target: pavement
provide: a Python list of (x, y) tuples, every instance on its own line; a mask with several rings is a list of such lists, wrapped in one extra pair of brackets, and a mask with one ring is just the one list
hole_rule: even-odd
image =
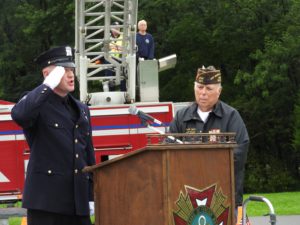
[[(276, 225), (300, 225), (300, 215), (291, 215), (289, 216), (276, 216)], [(269, 216), (265, 216), (263, 217), (249, 217), (249, 218), (251, 225), (270, 225), (270, 218)]]

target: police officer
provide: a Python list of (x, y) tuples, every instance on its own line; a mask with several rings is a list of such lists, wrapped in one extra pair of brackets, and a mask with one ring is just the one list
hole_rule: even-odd
[(93, 184), (91, 174), (82, 173), (82, 168), (95, 164), (94, 151), (91, 137), (92, 133), (90, 121), (90, 115), (88, 107), (77, 100), (68, 93), (74, 91), (74, 70), (75, 66), (74, 61), (74, 52), (72, 48), (68, 46), (61, 46), (49, 50), (41, 54), (35, 61), (43, 68), (42, 72), (44, 79), (43, 83), (25, 95), (12, 109), (12, 117), (14, 121), (22, 127), (31, 152), (27, 170), (23, 198), (23, 207), (27, 209), (27, 217), (28, 225), (90, 225), (90, 209), (89, 205), (93, 206), (93, 192), (92, 188)]
[(222, 88), (221, 85), (221, 75), (220, 70), (216, 70), (213, 66), (207, 68), (203, 67), (198, 69), (194, 84), (195, 102), (191, 105), (179, 110), (170, 125), (169, 133), (197, 133), (204, 132), (202, 133), (217, 132), (236, 132), (236, 140), (238, 147), (234, 149), (235, 188), (235, 203), (237, 207), (242, 205), (243, 197), (243, 188), (244, 172), (248, 149), (249, 141), (248, 133), (245, 125), (240, 115), (237, 110), (225, 103), (219, 100)]

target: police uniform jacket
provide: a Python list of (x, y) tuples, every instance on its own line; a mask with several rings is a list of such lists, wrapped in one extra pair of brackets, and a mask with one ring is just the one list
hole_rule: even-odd
[(62, 97), (57, 95), (47, 86), (42, 84), (26, 95), (13, 107), (11, 115), (14, 121), (22, 127), (31, 152), (27, 170), (23, 198), (23, 208), (40, 210), (68, 215), (89, 215), (89, 201), (93, 201), (92, 180), (91, 174), (82, 173), (82, 169), (86, 166), (93, 165), (95, 162), (91, 133), (90, 116), (88, 107), (75, 99), (70, 95), (68, 95), (69, 101), (73, 104), (78, 116), (75, 120), (71, 117)]
[(235, 180), (235, 196), (236, 206), (242, 205), (244, 172), (245, 164), (246, 163), (249, 141), (248, 133), (245, 125), (240, 115), (237, 110), (222, 101), (218, 101), (214, 108), (210, 113), (206, 121), (207, 122), (203, 122), (197, 113), (198, 105), (195, 103), (182, 109), (177, 112), (173, 121), (171, 122), (169, 131), (172, 133), (197, 133), (201, 132), (206, 133), (213, 130), (217, 130), (220, 132), (236, 132), (236, 140), (238, 147), (234, 149), (234, 158)]

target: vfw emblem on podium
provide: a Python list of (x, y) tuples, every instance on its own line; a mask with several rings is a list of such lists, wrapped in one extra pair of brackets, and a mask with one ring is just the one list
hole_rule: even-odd
[(227, 196), (223, 195), (221, 188), (217, 189), (217, 185), (215, 184), (203, 190), (199, 190), (195, 188), (185, 185), (186, 192), (185, 196), (180, 190), (179, 199), (175, 202), (179, 209), (173, 211), (174, 225), (227, 225), (229, 212), (230, 207), (226, 204)]

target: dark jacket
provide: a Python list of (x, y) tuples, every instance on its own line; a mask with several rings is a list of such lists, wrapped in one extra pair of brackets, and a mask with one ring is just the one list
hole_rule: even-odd
[(154, 42), (153, 37), (151, 34), (147, 33), (144, 35), (137, 33), (136, 36), (136, 43), (138, 48), (137, 51), (137, 58), (142, 58), (150, 60), (154, 59)]
[(195, 103), (178, 111), (174, 119), (170, 125), (170, 133), (208, 133), (212, 130), (219, 130), (219, 132), (236, 132), (236, 140), (238, 147), (234, 151), (234, 158), (235, 180), (235, 187), (236, 195), (235, 197), (236, 205), (242, 205), (243, 197), (243, 188), (244, 174), (245, 164), (247, 159), (247, 155), (249, 143), (249, 139), (247, 130), (245, 125), (240, 115), (237, 110), (222, 101), (218, 101), (214, 108), (210, 113), (205, 123), (201, 120), (197, 112), (198, 105)]
[(72, 120), (69, 112), (63, 103), (62, 98), (54, 93), (50, 88), (42, 84), (23, 97), (12, 109), (12, 117), (14, 121), (22, 127), (31, 152), (27, 170), (23, 198), (23, 207), (27, 208), (69, 215), (89, 215), (89, 201), (93, 201), (92, 178), (91, 174), (82, 173), (81, 170), (86, 166), (95, 164), (94, 151), (92, 141), (92, 132), (90, 122), (90, 116), (88, 107), (75, 99), (70, 95), (68, 96), (70, 101), (78, 115), (77, 120)]

